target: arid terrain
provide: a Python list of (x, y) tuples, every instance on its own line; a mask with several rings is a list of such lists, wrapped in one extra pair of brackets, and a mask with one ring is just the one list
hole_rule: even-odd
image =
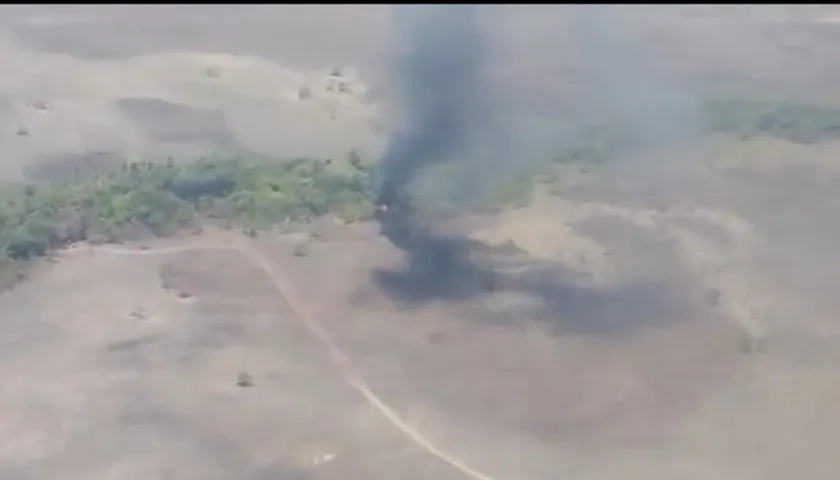
[[(840, 228), (832, 221), (840, 205), (839, 145), (829, 141), (805, 145), (771, 137), (710, 138), (694, 145), (664, 148), (600, 168), (571, 168), (555, 196), (538, 188), (528, 207), (447, 220), (447, 227), (488, 247), (500, 279), (490, 288), (465, 288), (457, 294), (412, 298), (400, 294), (401, 253), (382, 236), (373, 222), (348, 225), (324, 219), (291, 231), (248, 235), (213, 228), (160, 240), (70, 247), (35, 265), (25, 281), (0, 295), (0, 477), (7, 479), (451, 479), (498, 480), (608, 479), (765, 480), (839, 478), (840, 403), (840, 301), (834, 291), (840, 270)], [(246, 151), (275, 155), (344, 155), (351, 149), (376, 157), (388, 131), (390, 84), (386, 74), (389, 13), (383, 6), (181, 6), (69, 7), (0, 6), (0, 57), (5, 67), (0, 83), (0, 180), (18, 180), (72, 162)], [(698, 6), (691, 10), (661, 9), (637, 23), (687, 83), (718, 79), (744, 91), (803, 92), (801, 97), (837, 104), (839, 71), (829, 57), (840, 44), (840, 27), (825, 7), (746, 9)], [(575, 88), (572, 58), (562, 47), (567, 16), (563, 7), (501, 7), (491, 18), (502, 57), (489, 74), (508, 89), (526, 117), (559, 108)]]

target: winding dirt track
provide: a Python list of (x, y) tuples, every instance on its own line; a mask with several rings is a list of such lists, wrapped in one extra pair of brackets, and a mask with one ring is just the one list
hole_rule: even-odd
[(227, 245), (218, 243), (204, 243), (156, 248), (125, 248), (103, 245), (77, 245), (60, 253), (66, 255), (87, 252), (98, 252), (119, 255), (141, 256), (152, 255), (164, 255), (188, 252), (211, 251), (229, 251), (237, 253), (262, 270), (285, 301), (299, 323), (325, 346), (332, 361), (347, 385), (359, 392), (371, 406), (381, 413), (390, 423), (413, 442), (428, 452), (451, 466), (473, 480), (499, 480), (476, 469), (443, 450), (405, 421), (399, 414), (368, 387), (366, 381), (353, 367), (348, 356), (338, 347), (329, 334), (316, 320), (310, 311), (294, 292), (284, 278), (271, 264), (265, 256), (241, 237), (237, 237)]

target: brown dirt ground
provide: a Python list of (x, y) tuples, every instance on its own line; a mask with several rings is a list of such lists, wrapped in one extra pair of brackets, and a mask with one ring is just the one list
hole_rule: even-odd
[[(526, 210), (470, 220), (470, 233), (490, 243), (509, 239), (542, 255), (561, 237), (573, 254), (563, 264), (590, 272), (586, 289), (556, 292), (561, 298), (547, 311), (523, 293), (498, 291), (467, 299), (407, 305), (387, 296), (371, 279), (371, 268), (398, 264), (399, 256), (370, 225), (343, 227), (325, 222), (309, 227), (319, 234), (266, 235), (250, 240), (216, 232), (127, 248), (205, 248), (191, 253), (124, 255), (118, 251), (74, 249), (33, 272), (33, 279), (0, 297), (4, 323), (4, 422), (13, 442), (4, 444), (0, 461), (11, 475), (46, 475), (57, 470), (74, 479), (119, 472), (121, 479), (168, 474), (180, 479), (212, 476), (314, 478), (465, 478), (463, 474), (422, 449), (348, 386), (322, 343), (308, 332), (264, 274), (235, 250), (207, 251), (208, 244), (225, 248), (243, 240), (282, 276), (292, 295), (329, 333), (373, 391), (438, 448), (495, 478), (554, 478), (558, 471), (593, 479), (622, 470), (624, 479), (667, 474), (688, 478), (749, 472), (761, 479), (810, 464), (818, 478), (830, 478), (823, 445), (836, 434), (822, 422), (813, 437), (801, 429), (818, 419), (831, 419), (830, 400), (837, 392), (831, 368), (832, 323), (815, 317), (797, 326), (785, 316), (757, 313), (751, 303), (764, 292), (754, 280), (744, 294), (743, 271), (731, 265), (738, 243), (751, 239), (752, 225), (733, 213), (704, 207), (641, 208), (595, 201), (542, 199)], [(606, 287), (639, 278), (667, 280), (681, 293), (664, 306), (654, 300), (672, 290), (636, 291), (633, 303)], [(781, 438), (770, 434), (780, 427), (808, 439), (810, 448), (790, 452)], [(769, 351), (754, 355), (743, 354), (744, 332), (769, 338)], [(613, 318), (595, 330), (580, 329), (587, 314), (589, 319)], [(234, 385), (242, 371), (254, 376), (254, 388)], [(527, 227), (547, 222), (547, 214), (564, 233)], [(756, 456), (747, 449), (756, 442), (775, 456)], [(306, 243), (306, 256), (294, 255), (299, 244)], [(708, 294), (713, 285), (720, 293), (712, 302)]]
[[(687, 174), (635, 184), (605, 173), (584, 178), (560, 199), (538, 197), (531, 208), (461, 223), (462, 232), (492, 245), (511, 241), (528, 254), (523, 266), (557, 266), (567, 283), (536, 298), (521, 291), (497, 291), (459, 300), (408, 305), (389, 297), (370, 278), (371, 269), (399, 263), (399, 253), (377, 236), (374, 226), (316, 225), (324, 240), (292, 235), (263, 236), (247, 243), (266, 259), (352, 362), (369, 387), (439, 449), (495, 479), (683, 479), (784, 480), (794, 477), (835, 480), (840, 472), (834, 449), (840, 439), (837, 312), (838, 228), (833, 220), (839, 204), (835, 145), (803, 146), (760, 140), (722, 143), (700, 152), (663, 151), (661, 161), (703, 160)], [(348, 385), (321, 342), (308, 332), (262, 271), (233, 250), (137, 256), (79, 248), (38, 266), (28, 281), (0, 295), (0, 395), (0, 478), (15, 478), (458, 479), (469, 478), (415, 442)], [(377, 7), (335, 10), (281, 7), (191, 10), (169, 7), (59, 11), (56, 7), (3, 7), (0, 47), (8, 66), (0, 94), (4, 179), (39, 164), (64, 160), (106, 162), (116, 152), (217, 148), (219, 140), (271, 152), (316, 146), (343, 150), (358, 139), (373, 149), (378, 140), (368, 121), (378, 115), (364, 94), (335, 98), (322, 83), (325, 72), (337, 64), (357, 66), (373, 93), (387, 95), (381, 71), (387, 12)], [(744, 18), (735, 11), (725, 23), (710, 23), (709, 12), (696, 12), (676, 29), (650, 30), (687, 72), (726, 72), (754, 79), (757, 85), (802, 85), (809, 72), (820, 72), (809, 93), (833, 100), (836, 71), (822, 58), (835, 47), (835, 29), (774, 29), (772, 15)], [(503, 80), (514, 82), (532, 104), (549, 103), (566, 71), (556, 24), (563, 10), (499, 10), (506, 60), (496, 65)], [(230, 245), (233, 237), (210, 231), (201, 236), (152, 242), (147, 247)], [(752, 28), (813, 49), (809, 55), (793, 55), (759, 35), (742, 42)], [(673, 41), (674, 30), (720, 43), (720, 49)], [(323, 88), (315, 102), (294, 101), (302, 81)], [(744, 354), (748, 339), (766, 340), (766, 352)], [(649, 18), (662, 28), (675, 19), (672, 12)], [(254, 377), (251, 389), (235, 385), (243, 371)], [(155, 122), (161, 111), (180, 120), (174, 125)], [(300, 242), (307, 243), (307, 256), (293, 255)], [(12, 135), (22, 123), (30, 129), (28, 136)]]

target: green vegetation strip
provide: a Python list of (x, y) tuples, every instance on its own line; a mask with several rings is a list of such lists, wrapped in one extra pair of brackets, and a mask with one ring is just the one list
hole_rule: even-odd
[(118, 170), (105, 174), (77, 175), (71, 180), (25, 185), (10, 185), (0, 191), (0, 261), (22, 260), (43, 255), (51, 249), (82, 240), (117, 241), (141, 234), (168, 235), (202, 220), (217, 220), (229, 225), (234, 224), (251, 229), (260, 229), (291, 221), (302, 221), (329, 213), (349, 222), (366, 219), (371, 215), (373, 194), (370, 171), (355, 156), (347, 162), (305, 159), (280, 162), (248, 162), (241, 159), (205, 159), (186, 165), (146, 162), (129, 164)]
[[(14, 275), (14, 263), (44, 255), (52, 249), (83, 240), (113, 242), (142, 235), (168, 235), (206, 220), (256, 231), (288, 222), (298, 222), (329, 214), (351, 223), (370, 218), (373, 208), (372, 168), (353, 153), (344, 161), (305, 159), (286, 161), (231, 158), (206, 158), (190, 164), (147, 162), (131, 163), (109, 172), (66, 172), (67, 166), (62, 164), (63, 178), (26, 184), (0, 185), (0, 284), (4, 275)], [(811, 143), (840, 138), (840, 109), (781, 102), (713, 101), (704, 103), (710, 131), (746, 138), (753, 135), (775, 136), (799, 143)], [(580, 136), (577, 143), (558, 156), (549, 169), (571, 163), (592, 165), (609, 162), (622, 152), (622, 142), (597, 127)], [(535, 173), (546, 179), (545, 172), (524, 172), (516, 178), (496, 188), (483, 207), (495, 209), (526, 204), (531, 194)]]
[(782, 101), (713, 100), (704, 103), (705, 115), (712, 131), (745, 137), (759, 135), (781, 138), (792, 142), (807, 144), (840, 139), (840, 107), (813, 105)]

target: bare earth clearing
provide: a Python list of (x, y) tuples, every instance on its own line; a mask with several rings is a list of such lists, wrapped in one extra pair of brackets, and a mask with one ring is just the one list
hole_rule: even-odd
[[(521, 251), (510, 268), (553, 266), (544, 274), (554, 288), (544, 291), (501, 289), (453, 301), (402, 302), (372, 281), (371, 270), (399, 264), (399, 254), (370, 225), (342, 226), (320, 221), (301, 234), (265, 234), (254, 239), (219, 231), (137, 245), (74, 247), (37, 266), (30, 280), (0, 295), (0, 477), (7, 479), (393, 479), (711, 479), (756, 480), (802, 478), (834, 480), (840, 475), (836, 446), (840, 442), (839, 301), (835, 292), (840, 228), (832, 222), (840, 205), (836, 144), (805, 146), (760, 139), (740, 142), (711, 142), (702, 152), (668, 151), (661, 160), (695, 162), (689, 173), (656, 184), (630, 183), (604, 173), (582, 174), (561, 199), (538, 194), (530, 207), (490, 217), (466, 218), (456, 229), (491, 246), (512, 241)], [(377, 43), (383, 37), (387, 14), (372, 6), (337, 14), (321, 7), (263, 10), (208, 8), (200, 15), (165, 8), (168, 22), (156, 23), (163, 7), (43, 12), (34, 7), (4, 7), (0, 47), (9, 72), (0, 85), (3, 179), (25, 175), (28, 167), (100, 151), (134, 154), (246, 148), (269, 153), (376, 151), (382, 139), (374, 126), (381, 118), (367, 91), (387, 95)], [(553, 48), (517, 65), (524, 85), (549, 87), (564, 68), (552, 64), (539, 71)], [(524, 30), (547, 31), (526, 8), (509, 17), (510, 50), (526, 45)], [(768, 52), (743, 70), (785, 85), (797, 79), (767, 74), (776, 59)], [(837, 46), (836, 38), (819, 31), (819, 49)], [(253, 377), (251, 388), (236, 386), (243, 372)], [(330, 74), (335, 65), (354, 66), (338, 78)], [(310, 86), (313, 98), (299, 99), (300, 87)], [(329, 84), (347, 80), (350, 94)], [(824, 85), (836, 73), (824, 67)]]

